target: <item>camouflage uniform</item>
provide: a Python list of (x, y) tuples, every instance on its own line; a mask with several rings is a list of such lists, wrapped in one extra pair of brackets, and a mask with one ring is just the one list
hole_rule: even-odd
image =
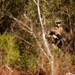
[(62, 44), (62, 39), (63, 27), (61, 25), (61, 20), (59, 19), (58, 18), (55, 22), (54, 28), (53, 26), (48, 32), (47, 37), (47, 38), (49, 42), (50, 43), (54, 46), (58, 46), (56, 47), (61, 48)]

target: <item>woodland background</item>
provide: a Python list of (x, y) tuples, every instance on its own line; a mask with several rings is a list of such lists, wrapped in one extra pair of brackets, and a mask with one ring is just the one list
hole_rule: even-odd
[[(65, 75), (69, 72), (74, 73), (75, 75), (75, 0), (0, 0), (0, 75), (2, 74), (13, 75), (21, 75), (21, 73), (24, 75)], [(48, 46), (45, 45), (47, 45), (47, 41), (45, 35), (46, 33), (54, 23), (55, 19), (57, 18), (59, 17), (62, 19), (63, 23), (62, 25), (65, 31), (63, 36), (65, 36), (67, 45), (68, 46), (64, 45), (62, 46), (64, 47), (56, 50)], [(48, 44), (51, 46), (49, 43)], [(44, 32), (45, 30), (45, 34)], [(43, 37), (42, 35), (43, 33)]]

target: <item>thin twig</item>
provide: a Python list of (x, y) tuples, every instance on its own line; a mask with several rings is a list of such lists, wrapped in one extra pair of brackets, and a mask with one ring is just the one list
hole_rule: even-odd
[(25, 42), (29, 45), (30, 45), (34, 47), (35, 46), (31, 43), (27, 41), (21, 37), (17, 35), (15, 36), (17, 37)]
[(13, 19), (17, 22), (21, 24), (31, 31), (30, 27), (29, 27), (24, 23), (20, 20), (19, 20), (13, 16), (8, 16)]
[(33, 0), (36, 5), (38, 5), (36, 1), (37, 0)]
[(13, 72), (11, 69), (8, 65), (5, 65), (6, 68), (11, 72)]
[(33, 31), (33, 25), (31, 24), (33, 24), (30, 18), (24, 13), (24, 17), (31, 23), (30, 25), (31, 27), (31, 31)]
[(24, 17), (30, 22), (31, 22), (31, 18), (30, 20), (29, 18), (24, 12)]

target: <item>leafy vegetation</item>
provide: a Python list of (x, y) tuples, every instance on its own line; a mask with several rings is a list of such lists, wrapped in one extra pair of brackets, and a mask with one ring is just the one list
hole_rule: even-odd
[(20, 54), (18, 49), (18, 45), (17, 47), (15, 37), (13, 34), (7, 33), (3, 33), (5, 34), (0, 35), (0, 52), (2, 56), (2, 60), (0, 60), (4, 62), (2, 62), (4, 66), (5, 64), (9, 65), (16, 62), (18, 60), (19, 60), (20, 55), (18, 54)]
[[(38, 75), (44, 75), (45, 72), (45, 75), (65, 75), (69, 72), (74, 73), (75, 67), (75, 1), (73, 0), (0, 0), (0, 57), (0, 64), (2, 68), (4, 65), (8, 65), (10, 68), (14, 67), (14, 69), (20, 70), (28, 72), (33, 75), (36, 75), (38, 72)], [(47, 32), (53, 27), (55, 27), (55, 22), (58, 17), (61, 21), (62, 19), (62, 23), (61, 28), (62, 26), (64, 30), (62, 32), (61, 36), (63, 37), (62, 40), (64, 40), (61, 48), (58, 48), (56, 49), (52, 46), (51, 41), (53, 40), (49, 40), (50, 38), (47, 39)]]

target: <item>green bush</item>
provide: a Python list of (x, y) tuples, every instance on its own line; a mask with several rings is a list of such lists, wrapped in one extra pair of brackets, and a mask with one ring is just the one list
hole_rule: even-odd
[(21, 70), (25, 68), (28, 70), (32, 70), (36, 68), (37, 66), (37, 61), (36, 63), (37, 57), (36, 59), (36, 54), (34, 54), (34, 50), (32, 53), (31, 51), (27, 53), (22, 53), (21, 57), (20, 55), (20, 59), (19, 63), (16, 64), (17, 69)]
[(2, 55), (2, 58), (3, 64), (8, 64), (9, 65), (16, 62), (18, 59), (19, 61), (19, 56), (20, 58), (18, 47), (16, 43), (15, 36), (10, 33), (3, 33), (5, 34), (0, 35), (0, 51)]

